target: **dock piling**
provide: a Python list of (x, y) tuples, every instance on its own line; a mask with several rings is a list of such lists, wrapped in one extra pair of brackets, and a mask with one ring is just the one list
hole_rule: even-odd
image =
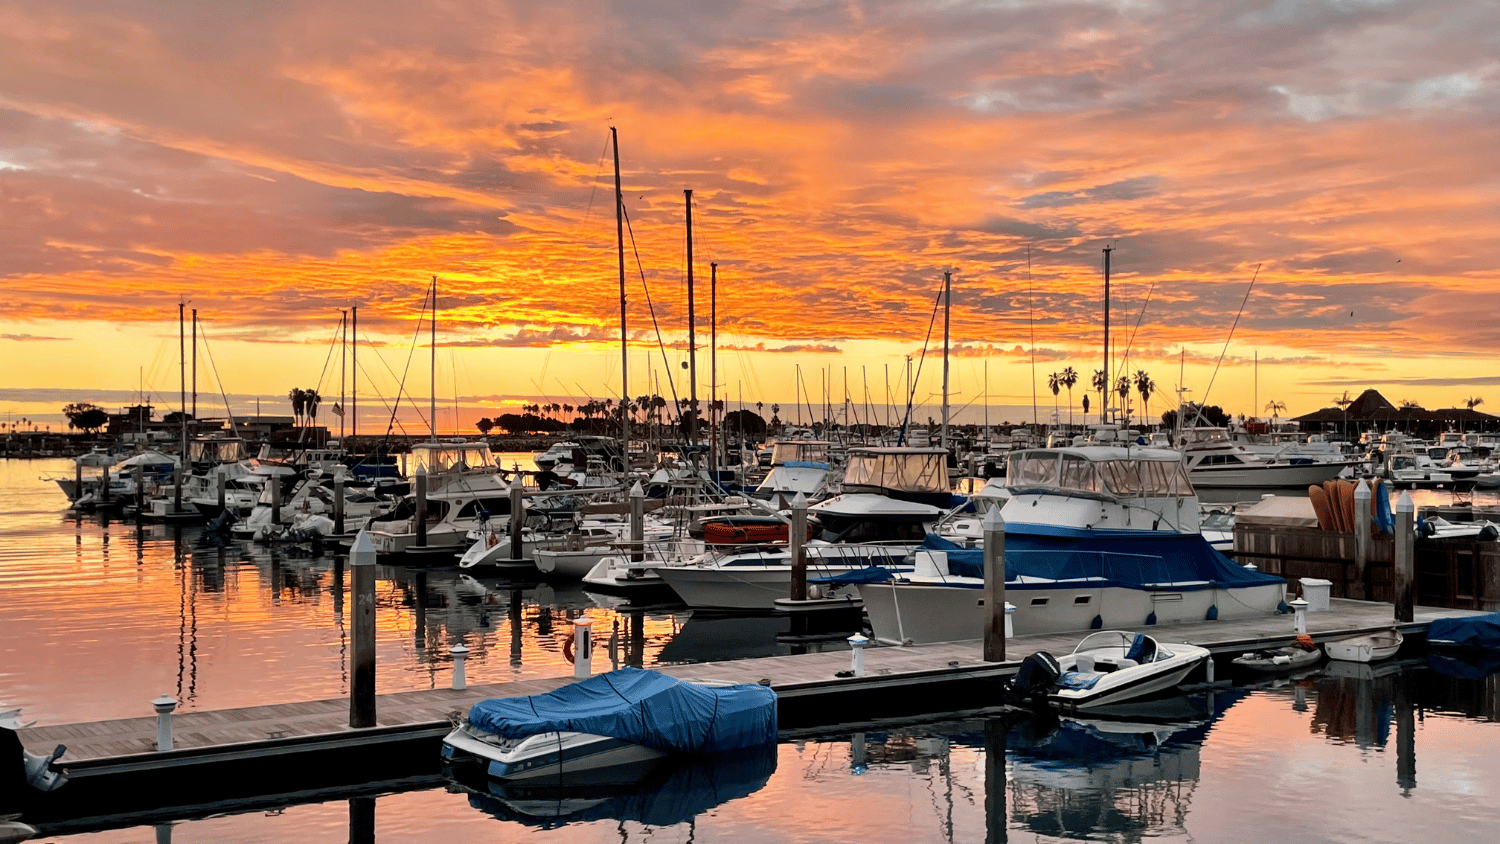
[(272, 514), (271, 519), (272, 525), (279, 525), (281, 521), (282, 490), (280, 476), (273, 473), (267, 476), (266, 484), (270, 486)]
[[(335, 470), (333, 511), (334, 529), (335, 534), (341, 536), (345, 533), (345, 485), (344, 470), (342, 465)], [(222, 494), (222, 477), (220, 483), (221, 496), (220, 501), (221, 507), (223, 503)]]
[(223, 471), (217, 471), (215, 485), (216, 489), (216, 497), (218, 512), (223, 514), (226, 504), (226, 478)]
[(164, 694), (151, 702), (157, 714), (157, 735), (156, 748), (158, 752), (171, 751), (173, 746), (172, 714), (178, 704), (174, 698)]
[(1401, 622), (1413, 622), (1414, 607), (1415, 508), (1409, 493), (1403, 491), (1396, 505), (1396, 514), (1393, 582), (1395, 619)]
[(466, 660), (469, 650), (464, 644), (460, 643), (450, 647), (450, 654), (453, 660), (453, 668), (451, 688), (455, 690), (463, 690), (467, 689), (466, 669)]
[(509, 525), (510, 543), (510, 561), (518, 561), (522, 559), (523, 533), (525, 517), (522, 476), (517, 474), (509, 489), (510, 515)]
[(415, 501), (414, 529), (415, 537), (414, 542), (417, 547), (425, 547), (427, 543), (427, 499), (429, 478), (424, 466), (419, 465), (416, 470), (414, 483)]
[(1010, 608), (1006, 601), (1004, 548), (1005, 544), (1005, 522), (997, 507), (989, 510), (982, 519), (983, 540), (984, 580), (983, 590), (987, 615), (983, 648), (983, 659), (988, 662), (1002, 662), (1006, 660), (1006, 641), (1010, 631)]
[(145, 489), (144, 480), (144, 470), (142, 466), (138, 464), (133, 468), (133, 479), (135, 490), (135, 502), (138, 514), (144, 510)]
[(1361, 477), (1354, 491), (1355, 568), (1353, 581), (1350, 585), (1349, 597), (1359, 600), (1366, 599), (1365, 589), (1366, 572), (1370, 554), (1370, 531), (1372, 507), (1372, 492), (1370, 486), (1365, 479)]
[(630, 535), (631, 561), (637, 563), (644, 562), (644, 508), (645, 494), (639, 481), (636, 481), (629, 492), (630, 522)]
[(792, 570), (789, 599), (794, 600), (807, 600), (807, 565), (806, 552), (808, 503), (806, 497), (799, 491), (792, 501), (789, 549), (791, 557)]
[(375, 624), (375, 573), (376, 553), (368, 534), (362, 529), (354, 541), (349, 554), (353, 600), (352, 621), (353, 635), (352, 674), (350, 688), (350, 728), (374, 727), (376, 723), (376, 647)]

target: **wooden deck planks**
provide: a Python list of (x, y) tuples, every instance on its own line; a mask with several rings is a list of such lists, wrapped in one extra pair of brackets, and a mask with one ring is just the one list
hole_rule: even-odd
[[(1084, 634), (1068, 633), (1018, 637), (1008, 642), (1006, 663), (987, 663), (982, 660), (982, 644), (978, 640), (907, 647), (868, 647), (865, 656), (866, 677), (863, 681), (835, 677), (851, 667), (851, 653), (844, 650), (733, 661), (652, 667), (674, 676), (753, 683), (766, 679), (784, 694), (815, 694), (829, 686), (856, 685), (932, 673), (986, 671), (1008, 674), (1023, 657), (1039, 650), (1068, 653)], [(173, 717), (174, 748), (184, 749), (244, 746), (246, 752), (271, 739), (358, 734), (348, 726), (348, 699), (339, 698), (199, 712), (178, 712)], [(377, 700), (378, 726), (439, 730), (451, 711), (465, 711), (478, 700), (542, 693), (573, 682), (572, 677), (552, 677), (473, 686), (462, 692), (443, 688), (383, 694)], [(67, 761), (76, 762), (154, 752), (157, 724), (154, 715), (137, 718), (33, 727), (20, 732), (24, 744), (35, 751), (60, 743), (68, 745)], [(1293, 638), (1293, 616), (1264, 617), (1142, 628), (1164, 642), (1187, 641), (1222, 653)], [(1319, 640), (1392, 626), (1392, 606), (1333, 598), (1330, 611), (1307, 614), (1308, 631)], [(1409, 629), (1423, 629), (1435, 618), (1480, 613), (1418, 607)]]

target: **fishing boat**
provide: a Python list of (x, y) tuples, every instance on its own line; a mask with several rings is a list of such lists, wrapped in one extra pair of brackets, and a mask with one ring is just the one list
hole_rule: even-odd
[(1298, 635), (1298, 642), (1288, 646), (1260, 649), (1242, 654), (1231, 661), (1233, 667), (1249, 673), (1263, 674), (1284, 673), (1312, 666), (1323, 659), (1323, 651), (1306, 634)]
[(1388, 659), (1398, 652), (1404, 640), (1404, 636), (1399, 629), (1394, 628), (1325, 642), (1323, 647), (1330, 659), (1350, 662), (1367, 663)]
[(1336, 478), (1359, 462), (1345, 460), (1279, 459), (1267, 460), (1229, 441), (1227, 429), (1218, 427), (1196, 427), (1189, 429), (1179, 437), (1179, 444), (1188, 473), (1195, 487), (1274, 488), (1302, 488)]
[(652, 670), (626, 668), (589, 678), (545, 694), (480, 701), (443, 741), (442, 758), (450, 763), (479, 763), (490, 778), (513, 783), (557, 785), (594, 785), (635, 781), (649, 772), (654, 763), (674, 754), (709, 754), (763, 746), (776, 742), (776, 695), (768, 686), (681, 680)]
[(1070, 654), (1059, 658), (1041, 651), (1026, 658), (1010, 686), (1010, 691), (1021, 700), (1048, 706), (1063, 712), (1073, 712), (1117, 704), (1174, 689), (1197, 667), (1210, 657), (1207, 649), (1184, 643), (1161, 644), (1148, 634), (1106, 629), (1083, 638)]

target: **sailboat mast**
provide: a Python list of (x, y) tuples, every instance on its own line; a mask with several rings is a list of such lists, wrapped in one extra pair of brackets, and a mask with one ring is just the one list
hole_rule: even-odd
[(193, 308), (192, 315), (192, 417), (196, 422), (197, 414), (197, 410), (196, 406), (197, 398), (197, 389), (196, 385), (197, 367), (196, 357), (197, 343), (197, 310)]
[(697, 406), (696, 355), (692, 224), (692, 189), (685, 189), (687, 282), (689, 373), (689, 407), (690, 413), (688, 431), (689, 445), (697, 445)]
[(340, 396), (338, 408), (340, 445), (345, 445), (344, 438), (344, 409), (347, 405), (346, 383), (348, 346), (348, 317), (347, 312), (341, 310), (341, 344), (340, 367)]
[(951, 298), (951, 269), (944, 269), (944, 334), (943, 357), (942, 413), (940, 445), (946, 451), (949, 446), (949, 360), (950, 338)]
[(1109, 341), (1110, 319), (1110, 278), (1112, 246), (1103, 247), (1104, 260), (1104, 304), (1103, 327), (1104, 336), (1103, 357), (1104, 393), (1102, 397), (1104, 404), (1103, 410), (1106, 415), (1104, 422), (1108, 421), (1110, 401), (1114, 391), (1112, 382), (1110, 378), (1110, 350)]
[(182, 508), (182, 478), (189, 466), (186, 388), (186, 362), (184, 320), (185, 306), (184, 302), (179, 302), (179, 350), (180, 372), (180, 400), (179, 407), (181, 448), (174, 487), (174, 512), (180, 512)]
[(615, 202), (617, 233), (617, 257), (619, 284), (621, 353), (621, 380), (622, 388), (621, 409), (622, 453), (623, 469), (629, 471), (630, 434), (630, 413), (629, 406), (631, 398), (629, 387), (626, 276), (624, 241), (623, 196), (619, 156), (617, 128), (611, 126), (615, 187)]
[(430, 438), (432, 442), (437, 442), (436, 429), (436, 348), (437, 279), (435, 274), (432, 278), (431, 294), (430, 345)]
[(357, 306), (351, 306), (351, 322), (350, 333), (354, 339), (350, 347), (350, 439), (357, 437), (358, 420), (357, 407)]
[(711, 262), (711, 295), (710, 299), (711, 309), (710, 351), (711, 371), (710, 419), (711, 423), (710, 440), (711, 444), (710, 459), (710, 470), (716, 473), (718, 469), (718, 437), (719, 427), (717, 404), (717, 368), (716, 363), (717, 341), (716, 303), (717, 295), (717, 262)]

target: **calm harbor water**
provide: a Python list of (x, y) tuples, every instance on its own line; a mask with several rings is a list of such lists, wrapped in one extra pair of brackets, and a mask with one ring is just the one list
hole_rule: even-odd
[[(509, 840), (531, 835), (552, 841), (972, 841), (987, 840), (1240, 841), (1266, 833), (1291, 841), (1468, 841), (1500, 831), (1500, 734), (1497, 730), (1497, 678), (1486, 666), (1434, 669), (1417, 653), (1375, 672), (1329, 672), (1187, 700), (1179, 724), (1041, 723), (1011, 717), (827, 731), (783, 742), (772, 757), (667, 772), (642, 793), (598, 796), (581, 802), (546, 794), (472, 792), (439, 780), (392, 786), (377, 796), (320, 795), (289, 805), (61, 836), (71, 841), (404, 841)], [(38, 476), (71, 472), (70, 461), (0, 461), (0, 701), (44, 723), (150, 715), (150, 700), (166, 692), (193, 710), (342, 696), (348, 694), (347, 580), (340, 561), (242, 543), (209, 543), (197, 532), (66, 515), (62, 494)], [(640, 611), (616, 609), (573, 586), (462, 578), (457, 572), (379, 568), (378, 687), (381, 691), (447, 686), (449, 646), (467, 644), (471, 683), (565, 674), (560, 642), (569, 618), (587, 614), (605, 634), (617, 625), (644, 665), (844, 646), (842, 641), (788, 644), (783, 620), (697, 616), (670, 606)]]

